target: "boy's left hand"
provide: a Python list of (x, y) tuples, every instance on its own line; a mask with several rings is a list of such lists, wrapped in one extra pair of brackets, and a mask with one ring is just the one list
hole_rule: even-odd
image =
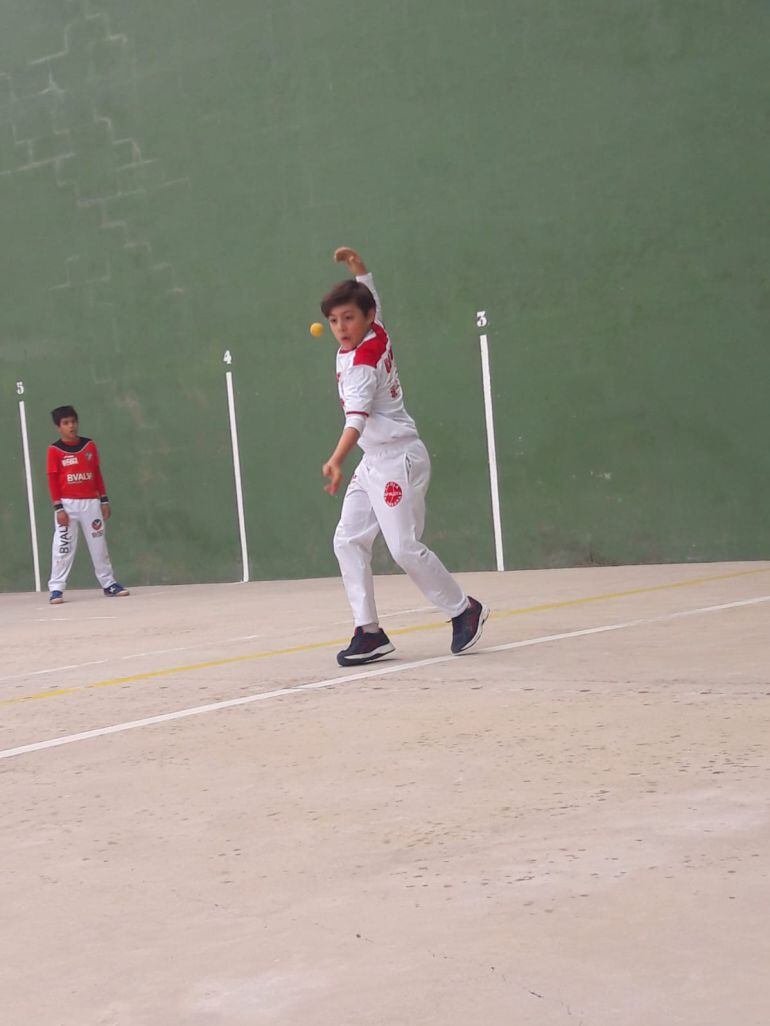
[(343, 246), (335, 250), (333, 255), (336, 262), (345, 263), (353, 275), (363, 275), (367, 273), (367, 269), (365, 264), (359, 253), (351, 247)]
[(322, 467), (322, 472), (323, 476), (330, 479), (330, 483), (324, 486), (324, 490), (331, 495), (336, 494), (343, 479), (343, 474), (339, 464), (329, 459)]
[(110, 518), (111, 514), (111, 508), (109, 503), (102, 503), (101, 505), (102, 517), (105, 522)]

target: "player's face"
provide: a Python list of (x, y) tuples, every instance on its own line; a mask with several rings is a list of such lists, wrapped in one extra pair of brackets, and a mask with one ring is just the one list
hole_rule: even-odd
[(354, 348), (359, 344), (370, 329), (375, 317), (374, 309), (365, 315), (356, 304), (347, 304), (334, 307), (328, 317), (329, 325), (338, 343), (343, 350), (349, 350)]
[(78, 437), (78, 420), (73, 417), (63, 417), (58, 425), (58, 429), (62, 439), (66, 443), (74, 443)]

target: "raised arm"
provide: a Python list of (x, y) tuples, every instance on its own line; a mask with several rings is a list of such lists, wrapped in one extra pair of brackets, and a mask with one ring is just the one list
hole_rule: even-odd
[(370, 289), (374, 297), (376, 305), (376, 320), (382, 324), (382, 309), (379, 295), (374, 285), (372, 274), (368, 271), (364, 262), (359, 253), (350, 247), (342, 247), (336, 249), (334, 253), (335, 261), (345, 264), (353, 275)]

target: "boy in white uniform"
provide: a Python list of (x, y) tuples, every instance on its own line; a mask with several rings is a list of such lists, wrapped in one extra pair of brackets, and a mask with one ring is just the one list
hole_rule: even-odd
[(345, 427), (336, 448), (321, 470), (330, 481), (325, 490), (334, 495), (341, 485), (343, 461), (357, 443), (365, 453), (347, 489), (333, 545), (355, 621), (355, 633), (348, 648), (337, 655), (339, 665), (361, 665), (395, 650), (379, 623), (374, 597), (371, 557), (374, 540), (381, 530), (394, 559), (426, 597), (452, 620), (453, 633), (451, 650), (455, 655), (471, 647), (479, 638), (490, 609), (466, 594), (437, 557), (420, 540), (424, 528), (426, 495), (430, 477), (430, 458), (405, 407), (390, 340), (382, 324), (380, 302), (371, 277), (358, 253), (346, 246), (335, 250), (334, 259), (347, 265), (356, 278), (339, 283), (324, 298), (320, 306), (340, 346), (336, 361), (338, 388), (345, 416)]

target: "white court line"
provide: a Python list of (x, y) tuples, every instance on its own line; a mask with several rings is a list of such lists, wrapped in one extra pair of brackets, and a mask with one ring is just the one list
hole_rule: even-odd
[[(407, 609), (399, 610), (393, 613), (379, 614), (380, 620), (404, 614), (428, 611), (438, 612), (433, 604), (427, 606), (415, 607)], [(346, 619), (331, 622), (331, 626), (335, 626), (351, 624), (351, 619), (349, 615)]]
[[(114, 657), (120, 660), (128, 660), (163, 654), (171, 654), (232, 643), (254, 640), (268, 635), (262, 633), (231, 638), (214, 639), (193, 645), (157, 650), (151, 650)], [(0, 677), (0, 683), (26, 680), (38, 676), (103, 664), (110, 660), (105, 659), (43, 669)], [(307, 631), (325, 629), (330, 624), (315, 624), (280, 633), (280, 637), (292, 637)], [(391, 618), (400, 615), (434, 609), (433, 605), (400, 610), (380, 615), (380, 619)], [(350, 617), (342, 621), (332, 621), (331, 626), (350, 623)]]
[[(92, 598), (101, 600), (105, 597), (95, 590), (87, 589), (76, 589), (74, 593), (83, 592), (87, 592), (83, 598), (65, 599), (65, 605), (69, 606), (74, 603), (83, 602), (89, 602)], [(141, 593), (142, 600), (145, 601), (170, 594), (174, 592), (176, 588), (167, 588), (153, 592), (142, 588)], [(48, 604), (38, 607), (34, 607), (35, 611), (40, 611), (49, 610), (54, 608)], [(195, 585), (179, 585), (178, 588), (189, 587), (198, 587)], [(140, 592), (138, 587), (135, 593)], [(228, 586), (226, 583), (221, 586)]]
[[(234, 395), (233, 374), (231, 370), (227, 370), (225, 374), (231, 442), (236, 498), (237, 516), (238, 520), (242, 562), (242, 583), (249, 583), (249, 564), (242, 484), (236, 412)], [(225, 352), (225, 362), (230, 364), (231, 360), (229, 352)]]
[[(459, 657), (454, 655), (444, 655), (333, 678), (194, 707), (33, 743), (6, 750), (0, 752), (0, 760), (98, 737), (124, 732), (142, 727), (163, 723), (303, 692), (322, 689), (452, 661)], [(475, 650), (478, 654), (502, 652), (564, 640), (668, 621), (701, 614), (723, 611), (770, 601), (770, 595), (663, 615), (528, 639)]]
[(0, 682), (19, 680), (46, 674), (83, 668), (89, 666), (101, 665), (108, 662), (107, 658), (78, 664), (72, 664), (36, 671), (32, 671), (23, 675), (0, 678)]
[(485, 414), (493, 521), (496, 561), (496, 568), (498, 572), (505, 571), (502, 534), (501, 510), (498, 481), (498, 469), (496, 449), (488, 338), (486, 333), (479, 336), (481, 357), (483, 391)]
[[(23, 457), (28, 504), (28, 509), (30, 532), (30, 537), (33, 555), (33, 568), (36, 593), (42, 592), (41, 584), (38, 545), (37, 539), (35, 506), (33, 484), (30, 461), (25, 400), (21, 399), (19, 403), (19, 410), (22, 441)], [(22, 395), (24, 391), (23, 382), (17, 382), (17, 389)]]
[(33, 618), (27, 622), (47, 623), (54, 624), (58, 623), (81, 622), (89, 620), (97, 620), (116, 619), (116, 616), (98, 616), (76, 617), (58, 617), (52, 618), (53, 617), (40, 618)]
[[(293, 631), (285, 631), (280, 637), (290, 637), (294, 634), (301, 634), (305, 631), (317, 631), (325, 627), (337, 627), (351, 623), (350, 616), (342, 620), (333, 620), (328, 624), (311, 624), (306, 627), (299, 627)], [(394, 613), (380, 613), (380, 620), (386, 620), (391, 617), (400, 617), (408, 613), (425, 613), (432, 608), (435, 612), (435, 605), (416, 605), (410, 609), (396, 609)], [(241, 637), (223, 639), (227, 641), (252, 641), (256, 638), (263, 638), (269, 636), (266, 634), (245, 634)], [(193, 645), (198, 649), (199, 645)], [(123, 656), (123, 660), (129, 657)]]

